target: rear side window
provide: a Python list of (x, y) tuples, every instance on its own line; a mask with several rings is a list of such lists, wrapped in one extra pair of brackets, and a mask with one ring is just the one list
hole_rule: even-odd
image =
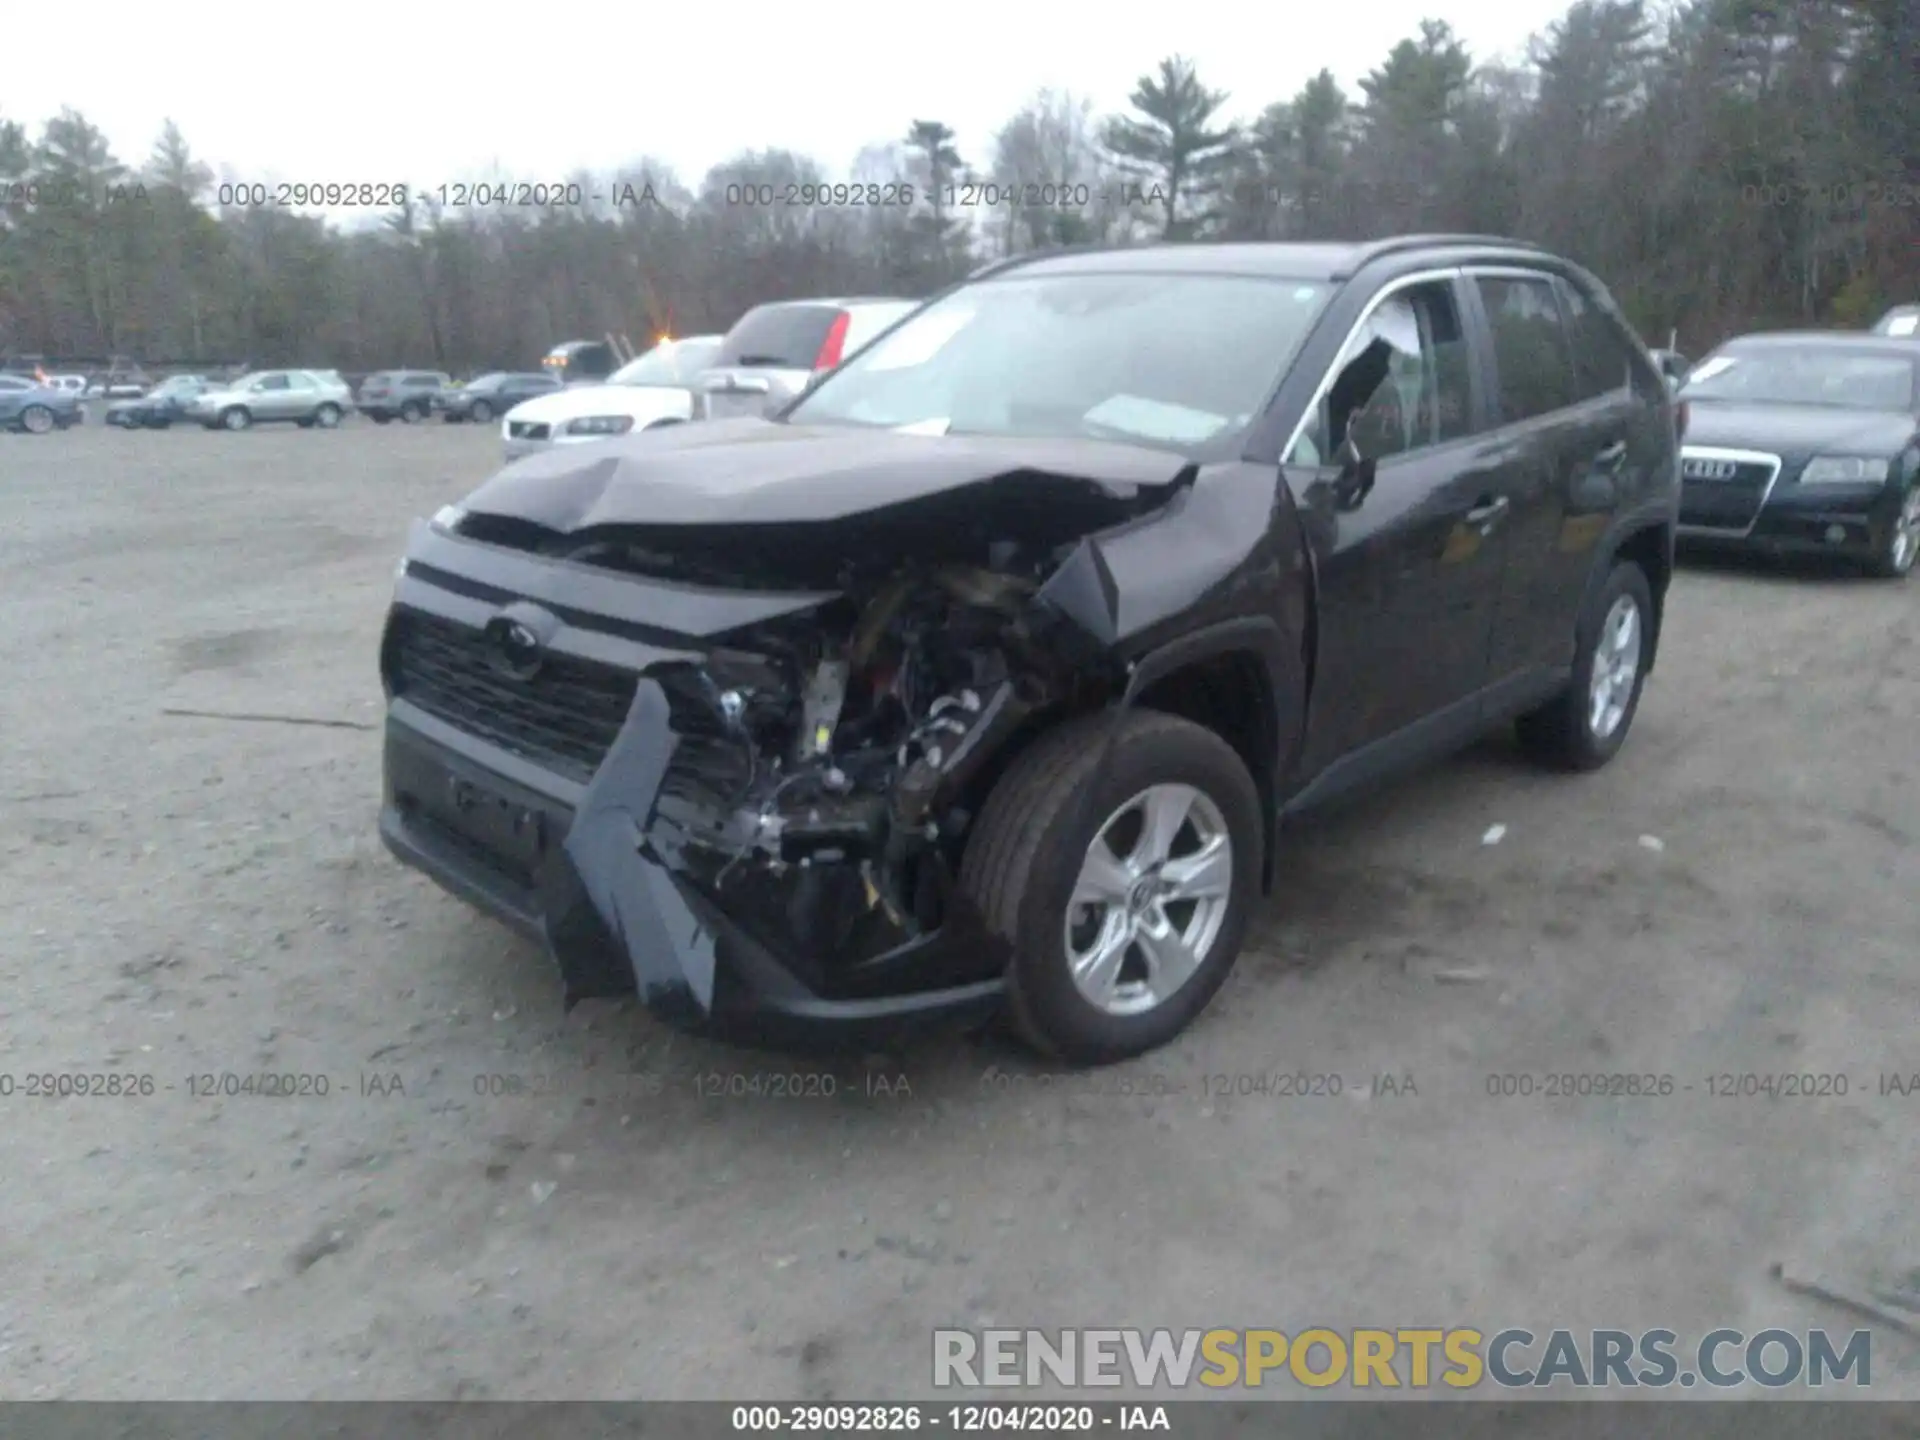
[(763, 305), (749, 312), (726, 334), (714, 364), (719, 367), (735, 366), (811, 370), (840, 311), (836, 306), (784, 304)]
[(1559, 289), (1565, 312), (1566, 330), (1572, 346), (1576, 395), (1582, 401), (1633, 389), (1639, 369), (1632, 350), (1615, 321), (1572, 284), (1562, 280)]
[(1491, 332), (1497, 375), (1497, 413), (1502, 424), (1518, 423), (1577, 403), (1579, 393), (1553, 282), (1547, 277), (1479, 276), (1475, 281)]

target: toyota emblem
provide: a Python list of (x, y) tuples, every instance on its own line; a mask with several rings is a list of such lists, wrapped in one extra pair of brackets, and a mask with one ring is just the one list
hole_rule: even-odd
[(530, 626), (516, 620), (500, 620), (491, 625), (494, 658), (499, 669), (518, 679), (530, 679), (540, 670), (543, 660), (543, 648), (539, 638)]

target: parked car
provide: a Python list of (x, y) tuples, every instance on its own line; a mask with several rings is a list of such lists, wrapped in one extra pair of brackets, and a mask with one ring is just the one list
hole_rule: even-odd
[(542, 359), (543, 370), (564, 385), (595, 384), (605, 381), (621, 364), (619, 355), (611, 344), (605, 341), (575, 340), (554, 346)]
[(210, 388), (211, 382), (201, 376), (179, 375), (165, 380), (137, 398), (111, 402), (105, 413), (105, 423), (112, 427), (167, 429), (175, 422), (186, 418), (192, 401)]
[(137, 398), (153, 387), (156, 382), (143, 371), (116, 371), (104, 376), (95, 377), (85, 385), (85, 397), (89, 399), (108, 399)]
[(696, 336), (664, 341), (617, 370), (604, 384), (572, 387), (528, 400), (508, 412), (501, 427), (505, 454), (510, 461), (560, 445), (589, 442), (693, 419), (695, 399), (692, 386), (721, 350), (720, 336)]
[(41, 434), (83, 423), (84, 415), (79, 396), (23, 376), (0, 374), (0, 430), (15, 430), (33, 434)]
[(1891, 310), (1876, 323), (1873, 333), (1884, 336), (1908, 338), (1920, 338), (1920, 305), (1903, 305)]
[(487, 423), (527, 400), (552, 393), (561, 389), (561, 381), (549, 374), (525, 372), (494, 372), (479, 376), (465, 384), (440, 391), (433, 396), (433, 405), (445, 421)]
[(1679, 395), (1689, 409), (1687, 442), (1682, 454), (1681, 535), (1697, 542), (1775, 553), (1818, 552), (1844, 555), (1884, 578), (1904, 578), (1920, 551), (1920, 346), (1901, 339), (1850, 332), (1781, 332), (1738, 337), (1697, 364)]
[(860, 1040), (936, 1021), (977, 1023), (1001, 1008), (1037, 1047), (1073, 1062), (1111, 1061), (1165, 1043), (1198, 1015), (1234, 964), (1283, 822), (1516, 718), (1523, 745), (1553, 766), (1590, 771), (1620, 751), (1657, 652), (1678, 501), (1676, 403), (1600, 283), (1575, 265), (1520, 242), (1417, 236), (1365, 244), (1168, 246), (1023, 257), (980, 272), (844, 363), (782, 414), (674, 427), (518, 462), (411, 532), (381, 646), (388, 705), (382, 834), (394, 854), (548, 947), (571, 999), (635, 992), (670, 1022), (747, 1041)]
[(312, 370), (273, 370), (248, 373), (224, 387), (211, 388), (192, 399), (186, 417), (208, 427), (242, 431), (257, 423), (292, 422), (303, 428), (332, 428), (338, 425), (352, 403), (351, 391), (337, 372)]
[(430, 371), (398, 370), (374, 372), (363, 381), (356, 397), (356, 409), (377, 423), (384, 424), (396, 419), (408, 424), (423, 420), (432, 412), (436, 397), (452, 387), (451, 377), (444, 372)]
[(771, 412), (797, 395), (815, 377), (831, 369), (918, 307), (919, 302), (896, 299), (856, 299), (774, 302), (751, 309), (726, 335), (712, 373), (702, 384), (697, 418), (714, 419)]
[(71, 395), (78, 399), (85, 399), (88, 386), (87, 378), (83, 375), (74, 374), (53, 374), (47, 376), (44, 383), (49, 387)]
[(1650, 352), (1651, 357), (1662, 374), (1670, 390), (1677, 391), (1683, 385), (1691, 363), (1685, 356), (1672, 349), (1655, 349)]

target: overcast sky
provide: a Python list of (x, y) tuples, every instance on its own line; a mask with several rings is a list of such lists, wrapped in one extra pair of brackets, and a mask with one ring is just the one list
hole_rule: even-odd
[(609, 0), (360, 6), (90, 3), (55, 10), (78, 29), (7, 64), (2, 116), (37, 127), (67, 105), (99, 124), (122, 159), (144, 160), (167, 117), (223, 178), (340, 183), (403, 181), (419, 189), (497, 169), (515, 181), (559, 181), (578, 166), (605, 171), (646, 153), (662, 157), (691, 185), (713, 164), (743, 149), (778, 145), (808, 153), (842, 176), (863, 146), (900, 140), (913, 118), (940, 119), (956, 129), (964, 158), (984, 163), (994, 130), (1035, 90), (1048, 85), (1087, 96), (1100, 111), (1122, 107), (1135, 79), (1167, 53), (1186, 53), (1239, 119), (1292, 92), (1324, 65), (1349, 88), (1427, 15), (1445, 15), (1481, 59), (1518, 56), (1528, 38), (1564, 11), (1562, 0), (1356, 0), (1285, 7), (1218, 0), (1092, 8), (1042, 0), (965, 0), (952, 6), (829, 0), (824, 3), (613, 3)]

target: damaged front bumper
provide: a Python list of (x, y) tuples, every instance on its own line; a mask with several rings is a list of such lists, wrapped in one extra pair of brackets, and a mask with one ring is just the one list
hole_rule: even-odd
[[(421, 527), (414, 534), (382, 657), (390, 681), (381, 836), (395, 856), (546, 948), (559, 968), (568, 1001), (635, 994), (662, 1020), (688, 1030), (754, 1044), (868, 1043), (915, 1028), (983, 1022), (1000, 1004), (1006, 956), (950, 887), (942, 887), (938, 925), (921, 925), (878, 897), (853, 865), (770, 864), (705, 845), (699, 829), (729, 823), (720, 806), (701, 803), (688, 737), (676, 732), (668, 691), (651, 675), (706, 634), (810, 601), (808, 596), (729, 596), (580, 570)], [(548, 659), (547, 698), (505, 672), (489, 675), (458, 656), (454, 645), (499, 632), (502, 615), (522, 615), (540, 634)], [(632, 692), (606, 682), (625, 675)]]

